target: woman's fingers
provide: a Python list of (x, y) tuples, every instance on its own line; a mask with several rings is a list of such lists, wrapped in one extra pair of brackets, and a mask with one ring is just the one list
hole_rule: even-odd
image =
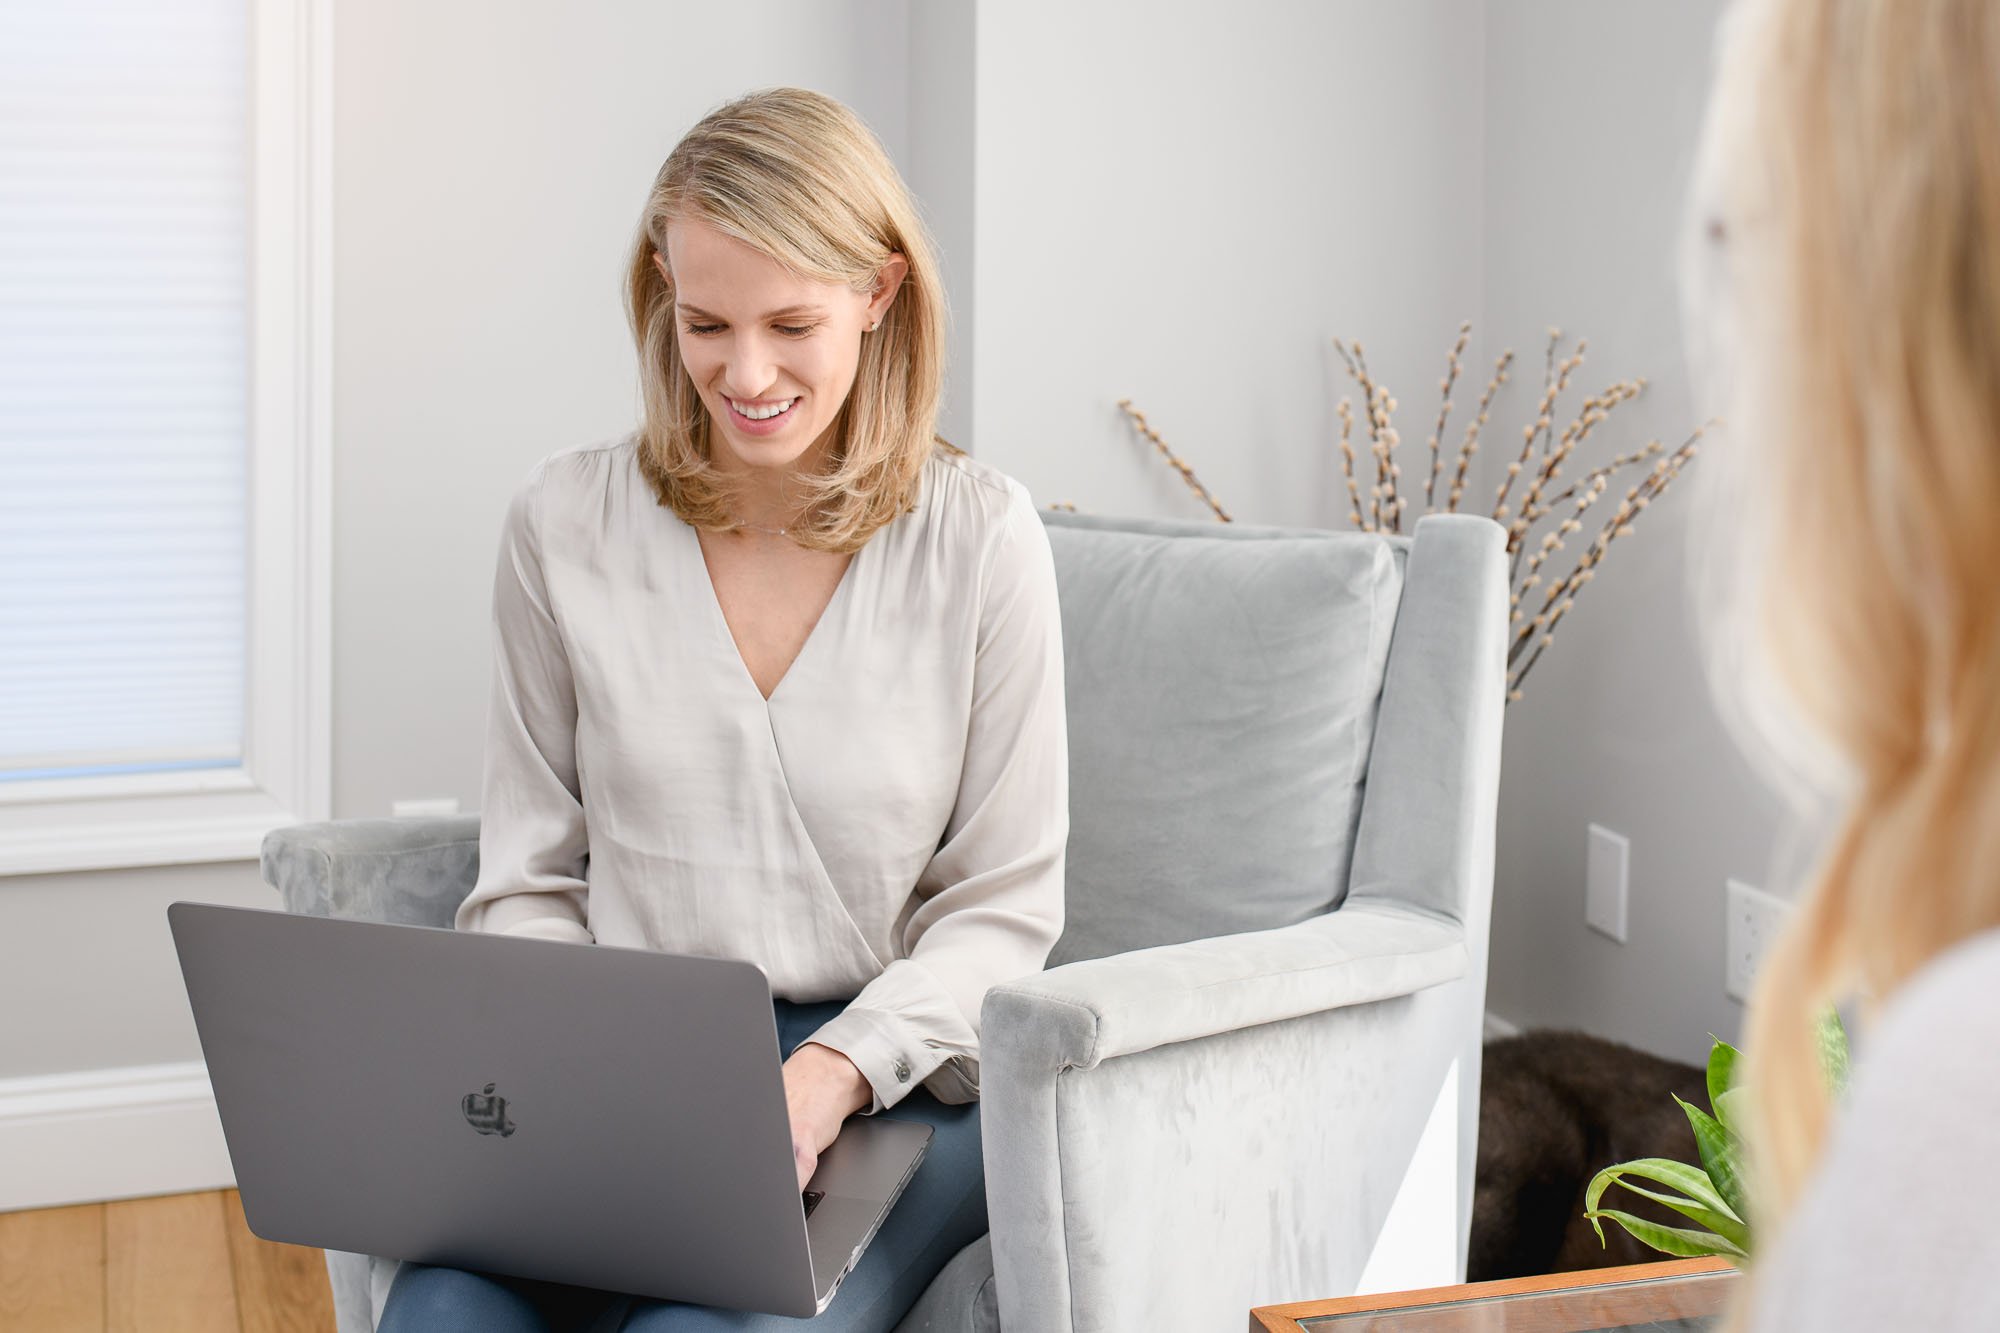
[(816, 1168), (818, 1152), (813, 1148), (809, 1130), (802, 1133), (802, 1127), (795, 1123), (793, 1127), (793, 1150), (799, 1188), (803, 1191)]

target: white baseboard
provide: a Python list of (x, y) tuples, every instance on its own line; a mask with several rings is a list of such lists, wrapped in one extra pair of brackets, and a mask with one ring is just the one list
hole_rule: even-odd
[(1483, 1031), (1483, 1041), (1491, 1041), (1519, 1035), (1521, 1029), (1514, 1023), (1489, 1011), (1484, 1014)]
[(199, 1061), (0, 1079), (0, 1212), (233, 1187), (235, 1180), (205, 1067)]

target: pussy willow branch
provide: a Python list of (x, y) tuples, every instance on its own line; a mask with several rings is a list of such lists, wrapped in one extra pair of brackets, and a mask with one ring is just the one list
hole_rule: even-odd
[(1509, 551), (1515, 550), (1519, 539), (1508, 524), (1507, 498), (1515, 480), (1535, 456), (1537, 437), (1552, 430), (1554, 403), (1566, 387), (1570, 377), (1583, 360), (1586, 343), (1580, 339), (1573, 354), (1559, 363), (1552, 363), (1560, 331), (1552, 328), (1550, 332), (1549, 354), (1552, 364), (1552, 373), (1546, 376), (1544, 390), (1533, 420), (1522, 429), (1523, 441), (1520, 456), (1508, 465), (1495, 497), (1494, 519), (1509, 528)]
[(1510, 696), (1517, 692), (1521, 681), (1553, 640), (1555, 626), (1572, 606), (1580, 589), (1595, 577), (1595, 571), (1612, 542), (1631, 531), (1637, 518), (1671, 483), (1698, 451), (1698, 441), (1692, 438), (1675, 453), (1659, 460), (1642, 481), (1628, 490), (1617, 511), (1586, 550), (1574, 570), (1551, 588), (1528, 628), (1521, 631), (1508, 651), (1509, 671), (1532, 643), (1533, 651), (1508, 683)]
[(1487, 423), (1491, 401), (1500, 387), (1508, 381), (1514, 354), (1510, 348), (1496, 360), (1493, 373), (1482, 393), (1474, 420), (1469, 423), (1460, 447), (1455, 477), (1449, 493), (1447, 512), (1456, 512), (1463, 494), (1470, 462), (1478, 449), (1478, 433)]
[(1150, 427), (1143, 413), (1131, 405), (1131, 399), (1120, 399), (1118, 405), (1135, 423), (1139, 429), (1180, 475), (1182, 479), (1211, 509), (1219, 521), (1230, 522), (1231, 518), (1194, 474), (1190, 466), (1173, 452), (1156, 430)]
[[(1527, 563), (1526, 578), (1515, 586), (1510, 604), (1511, 612), (1510, 629), (1522, 621), (1524, 615), (1518, 608), (1527, 593), (1542, 582), (1539, 570), (1546, 559), (1562, 549), (1566, 537), (1580, 526), (1579, 520), (1607, 490), (1610, 477), (1621, 468), (1654, 457), (1664, 448), (1658, 440), (1653, 440), (1640, 450), (1619, 457), (1610, 464), (1594, 470), (1549, 502), (1540, 512), (1545, 515), (1575, 496), (1573, 511), (1554, 532), (1545, 535), (1541, 544)], [(1717, 422), (1710, 421), (1696, 428), (1671, 458), (1657, 462), (1647, 475), (1653, 476), (1668, 468), (1675, 477), (1697, 451), (1696, 445)], [(1657, 489), (1663, 491), (1666, 484), (1663, 480)]]
[(1543, 391), (1544, 400), (1551, 403), (1559, 391), (1554, 387), (1555, 365), (1555, 353), (1559, 344), (1560, 332), (1559, 327), (1551, 326), (1547, 332), (1547, 342), (1545, 348), (1545, 367)]
[(1337, 411), (1340, 423), (1339, 444), (1345, 481), (1351, 502), (1353, 524), (1358, 529), (1366, 530), (1366, 520), (1362, 509), (1355, 467), (1355, 457), (1351, 442), (1353, 416), (1351, 400), (1343, 395), (1338, 404)]
[[(1537, 516), (1550, 512), (1557, 506), (1569, 500), (1582, 488), (1586, 488), (1600, 479), (1608, 477), (1627, 465), (1642, 461), (1660, 452), (1665, 446), (1657, 439), (1650, 442), (1640, 450), (1614, 458), (1611, 462), (1586, 473), (1576, 482), (1544, 503)], [(1697, 438), (1702, 431), (1696, 430)]]
[(1510, 578), (1513, 588), (1509, 604), (1509, 634), (1513, 633), (1526, 619), (1526, 614), (1521, 608), (1523, 600), (1544, 580), (1541, 571), (1544, 563), (1564, 550), (1566, 538), (1581, 529), (1584, 515), (1606, 491), (1609, 482), (1601, 478), (1578, 498), (1571, 514), (1552, 531), (1545, 534), (1527, 563), (1526, 576), (1517, 582)]
[(1407, 503), (1400, 490), (1401, 472), (1394, 452), (1400, 441), (1400, 435), (1390, 422), (1397, 403), (1385, 387), (1378, 386), (1376, 409), (1379, 425), (1376, 461), (1378, 478), (1383, 479), (1383, 511), (1387, 519), (1386, 530), (1401, 532), (1401, 517)]
[(1399, 471), (1394, 461), (1393, 450), (1399, 439), (1389, 421), (1397, 403), (1374, 381), (1368, 370), (1362, 346), (1358, 340), (1350, 345), (1335, 337), (1333, 344), (1363, 394), (1363, 406), (1369, 430), (1370, 453), (1375, 465), (1375, 479), (1371, 489), (1370, 520), (1367, 531), (1385, 530), (1384, 515), (1389, 517), (1388, 529), (1399, 530), (1400, 507), (1396, 487)]
[(1429, 442), (1431, 465), (1425, 492), (1425, 511), (1435, 510), (1436, 501), (1435, 489), (1442, 469), (1441, 441), (1452, 404), (1451, 394), (1460, 371), (1461, 358), (1467, 345), (1471, 326), (1470, 321), (1463, 321), (1460, 326), (1456, 342), (1448, 356), (1447, 372), (1440, 382), (1441, 401), (1438, 418)]
[[(1589, 470), (1559, 491), (1554, 489), (1571, 457), (1616, 409), (1645, 391), (1645, 379), (1620, 380), (1584, 400), (1575, 417), (1557, 432), (1554, 407), (1583, 360), (1587, 343), (1579, 338), (1570, 356), (1559, 357), (1561, 331), (1551, 328), (1545, 352), (1544, 384), (1534, 415), (1522, 431), (1522, 447), (1495, 494), (1493, 519), (1506, 529), (1510, 557), (1506, 698), (1518, 701), (1523, 680), (1553, 640), (1554, 630), (1603, 560), (1611, 544), (1632, 530), (1638, 515), (1660, 496), (1693, 458), (1712, 421), (1697, 428), (1677, 450), (1663, 456), (1659, 440)], [(1355, 405), (1345, 396), (1337, 403), (1341, 464), (1353, 526), (1364, 531), (1400, 533), (1408, 501), (1402, 492), (1396, 450), (1401, 440), (1392, 420), (1398, 401), (1370, 372), (1360, 342), (1332, 341), (1360, 392), (1374, 474), (1364, 509), (1354, 436)], [(1510, 349), (1497, 358), (1472, 420), (1465, 426), (1444, 512), (1458, 511), (1472, 460), (1499, 388), (1508, 382), (1515, 355)], [(1437, 512), (1437, 487), (1444, 474), (1443, 439), (1471, 325), (1465, 321), (1448, 356), (1436, 426), (1428, 442), (1430, 465), (1423, 490), (1426, 512)], [(1625, 468), (1650, 462), (1653, 466), (1629, 489), (1567, 573), (1551, 580), (1543, 575)], [(1118, 404), (1222, 522), (1229, 516), (1127, 398)], [(1532, 616), (1525, 610), (1531, 592), (1547, 588)], [(1520, 482), (1519, 513), (1509, 513), (1508, 498)], [(1547, 519), (1555, 523), (1535, 540), (1537, 527)]]
[(1617, 381), (1601, 393), (1587, 398), (1575, 419), (1565, 427), (1559, 440), (1551, 452), (1545, 454), (1521, 502), (1521, 513), (1509, 523), (1509, 545), (1513, 553), (1509, 577), (1511, 582), (1519, 573), (1530, 530), (1549, 510), (1536, 508), (1543, 492), (1561, 473), (1562, 467), (1576, 447), (1589, 437), (1590, 432), (1623, 402), (1629, 401), (1644, 390), (1644, 379)]
[(1548, 465), (1541, 470), (1523, 500), (1518, 522), (1532, 523), (1549, 512), (1553, 502), (1542, 503), (1543, 492), (1560, 476), (1562, 465), (1580, 444), (1585, 442), (1594, 428), (1605, 420), (1623, 403), (1631, 401), (1643, 393), (1648, 382), (1644, 377), (1614, 383), (1597, 395), (1586, 399), (1577, 417), (1565, 429)]

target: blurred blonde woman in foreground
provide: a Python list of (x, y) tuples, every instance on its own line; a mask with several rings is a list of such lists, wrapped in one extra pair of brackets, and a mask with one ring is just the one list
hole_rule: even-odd
[[(1836, 816), (1790, 927), (1765, 964), (1748, 1016), (1746, 1049), (1757, 1248), (1735, 1325), (1757, 1329), (2000, 1329), (2000, 1235), (1987, 1197), (2000, 1181), (2000, 279), (2000, 5), (1993, 0), (1743, 0), (1727, 16), (1687, 237), (1694, 359), (1729, 424), (1730, 443), (1709, 458), (1730, 494), (1712, 503), (1711, 588), (1726, 606), (1712, 661), (1723, 698), (1778, 774)], [(1813, 1024), (1835, 1001), (1860, 1016), (1854, 1083), (1837, 1109), (1823, 1086)]]

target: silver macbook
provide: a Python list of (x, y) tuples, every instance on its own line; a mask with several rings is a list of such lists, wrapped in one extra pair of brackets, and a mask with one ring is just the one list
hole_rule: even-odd
[(794, 1167), (771, 997), (764, 972), (748, 962), (177, 901), (167, 913), (249, 1229), (266, 1239), (753, 1311), (808, 1317), (825, 1308), (913, 1174), (933, 1133), (928, 1125), (867, 1115), (849, 1118), (801, 1196)]

